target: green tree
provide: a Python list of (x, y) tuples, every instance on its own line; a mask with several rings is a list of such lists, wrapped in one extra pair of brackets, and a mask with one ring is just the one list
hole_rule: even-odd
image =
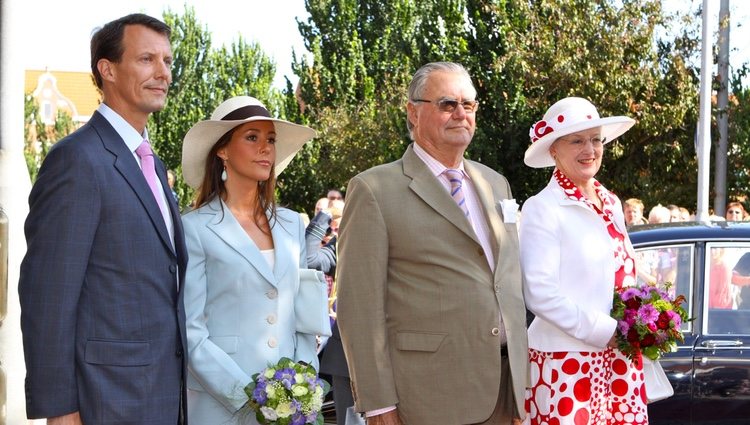
[(320, 132), (320, 137), (308, 145), (301, 156), (308, 161), (303, 168), (289, 169), (282, 176), (288, 184), (281, 198), (310, 211), (315, 201), (328, 188), (345, 189), (349, 178), (366, 168), (399, 158), (409, 142), (405, 116), (406, 88), (414, 70), (424, 62), (449, 58), (456, 60), (468, 54), (463, 1), (426, 1), (400, 0), (387, 2), (367, 0), (306, 0), (306, 6), (311, 18), (298, 24), (307, 48), (312, 54), (312, 60), (294, 58), (293, 69), (299, 80), (299, 89), (294, 91), (289, 86), (286, 92), (289, 106), (301, 98), (302, 110), (287, 109), (293, 119), (310, 124)]
[(471, 156), (501, 171), (509, 177), (517, 197), (524, 199), (541, 189), (549, 178), (550, 170), (531, 170), (520, 161), (529, 143), (529, 129), (552, 103), (568, 95), (589, 98), (603, 115), (629, 115), (637, 120), (637, 126), (620, 139), (608, 145), (599, 178), (609, 187), (624, 197), (644, 197), (647, 204), (657, 201), (693, 204), (695, 162), (691, 127), (684, 124), (695, 120), (696, 108), (693, 104), (697, 90), (694, 70), (687, 67), (685, 54), (666, 42), (655, 48), (656, 31), (669, 23), (658, 1), (635, 0), (620, 2), (597, 0), (581, 0), (521, 2), (469, 1), (469, 18), (476, 35), (471, 49), (478, 52), (470, 64), (483, 102), (479, 120), (480, 131), (469, 151)]
[(477, 132), (467, 154), (509, 176), (515, 195), (522, 201), (542, 188), (552, 170), (532, 170), (521, 161), (529, 142), (529, 128), (553, 102), (570, 95), (590, 98), (602, 115), (625, 114), (634, 117), (639, 124), (623, 138), (609, 145), (600, 179), (623, 197), (640, 196), (648, 203), (669, 202), (694, 205), (695, 159), (692, 137), (696, 115), (697, 73), (689, 64), (696, 51), (694, 24), (673, 40), (658, 40), (657, 34), (672, 22), (656, 0), (543, 0), (532, 2), (512, 0), (438, 0), (379, 2), (364, 0), (307, 0), (306, 5), (311, 18), (299, 27), (313, 58), (311, 63), (295, 60), (293, 69), (300, 79), (299, 95), (306, 107), (299, 116), (326, 135), (308, 149), (319, 154), (313, 169), (306, 178), (319, 178), (326, 186), (343, 187), (352, 175), (374, 164), (398, 158), (408, 142), (404, 114), (405, 91), (411, 74), (424, 63), (437, 60), (460, 61), (471, 71), (481, 104)]
[(729, 138), (730, 146), (728, 150), (727, 167), (728, 172), (727, 185), (727, 194), (728, 201), (738, 199), (744, 202), (747, 210), (750, 205), (748, 195), (750, 195), (750, 151), (750, 87), (743, 84), (744, 79), (750, 74), (750, 69), (746, 63), (734, 75), (731, 82), (733, 97), (730, 101), (729, 112)]
[(50, 125), (45, 124), (40, 114), (38, 105), (32, 94), (26, 94), (24, 98), (24, 154), (31, 181), (35, 181), (40, 167), (47, 154), (54, 143), (71, 133), (76, 127), (70, 115), (63, 111), (58, 109), (54, 123)]

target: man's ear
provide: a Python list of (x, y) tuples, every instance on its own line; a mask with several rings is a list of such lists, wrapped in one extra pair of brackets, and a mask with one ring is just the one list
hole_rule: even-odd
[(407, 102), (407, 118), (412, 125), (412, 126), (416, 126), (416, 123), (418, 119), (418, 111), (415, 105), (411, 102)]
[(110, 81), (110, 82), (114, 81), (115, 77), (115, 72), (114, 67), (112, 62), (107, 59), (103, 58), (97, 62), (97, 68), (101, 76), (102, 80)]

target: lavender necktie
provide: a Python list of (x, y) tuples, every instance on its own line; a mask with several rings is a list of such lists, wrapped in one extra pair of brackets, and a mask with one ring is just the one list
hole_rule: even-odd
[(155, 166), (153, 152), (148, 141), (144, 140), (135, 151), (141, 160), (141, 168), (144, 176), (161, 211), (163, 218), (167, 213), (166, 207), (163, 203), (163, 198), (160, 184), (155, 171)]
[(466, 201), (462, 187), (463, 175), (462, 171), (455, 169), (446, 169), (444, 172), (448, 178), (450, 183), (450, 193), (452, 197), (457, 204), (461, 209), (466, 217), (469, 218), (469, 212), (466, 203)]

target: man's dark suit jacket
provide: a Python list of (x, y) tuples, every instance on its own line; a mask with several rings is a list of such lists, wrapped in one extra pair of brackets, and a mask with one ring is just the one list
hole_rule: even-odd
[(26, 384), (27, 414), (29, 418), (53, 417), (79, 411), (85, 424), (178, 424), (184, 417), (184, 396), (182, 384), (185, 373), (185, 317), (181, 289), (187, 257), (179, 210), (169, 191), (164, 164), (155, 158), (157, 173), (168, 202), (174, 227), (174, 249), (158, 206), (135, 158), (122, 139), (104, 117), (97, 112), (86, 125), (56, 144), (45, 159), (29, 198), (30, 212), (25, 225), (28, 251), (21, 265), (19, 291), (22, 313), (21, 321), (27, 371)]

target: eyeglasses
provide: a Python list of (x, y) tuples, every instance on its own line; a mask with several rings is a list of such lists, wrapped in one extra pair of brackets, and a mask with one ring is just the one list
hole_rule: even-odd
[(479, 106), (479, 102), (475, 100), (467, 100), (459, 101), (455, 99), (444, 98), (437, 100), (413, 99), (412, 102), (435, 103), (441, 112), (452, 113), (455, 111), (459, 104), (460, 104), (467, 113), (471, 113), (476, 112)]
[(596, 147), (602, 146), (606, 141), (606, 137), (602, 138), (598, 136), (595, 136), (587, 139), (582, 137), (576, 137), (568, 139), (559, 139), (561, 140), (570, 143), (574, 145), (582, 145), (584, 142), (589, 141)]

